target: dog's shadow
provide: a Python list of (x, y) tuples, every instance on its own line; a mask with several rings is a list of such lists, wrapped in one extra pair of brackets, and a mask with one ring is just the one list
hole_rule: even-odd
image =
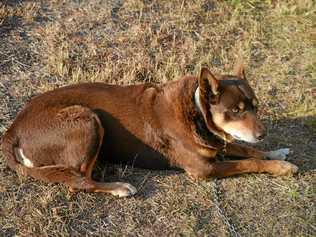
[(316, 116), (304, 116), (306, 117), (288, 118), (283, 118), (276, 121), (272, 121), (266, 120), (263, 121), (268, 129), (268, 134), (266, 138), (262, 144), (258, 144), (258, 147), (267, 150), (274, 150), (282, 148), (290, 148), (290, 153), (287, 160), (295, 164), (299, 167), (299, 172), (303, 173), (315, 170), (316, 168)]
[(136, 197), (140, 199), (144, 199), (144, 200), (153, 196), (158, 192), (159, 188), (157, 184), (157, 177), (162, 178), (167, 176), (179, 175), (185, 171), (175, 170), (152, 170), (136, 168), (129, 165), (124, 164), (98, 163), (96, 168), (93, 173), (93, 179), (98, 180), (102, 182), (127, 182), (131, 184), (136, 187), (138, 191)]

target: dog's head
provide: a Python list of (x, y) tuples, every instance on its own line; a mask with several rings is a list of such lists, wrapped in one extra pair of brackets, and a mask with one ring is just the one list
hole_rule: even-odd
[(207, 126), (210, 131), (228, 141), (235, 139), (253, 143), (257, 142), (263, 139), (265, 135), (265, 129), (261, 121), (257, 118), (256, 114), (258, 106), (258, 101), (253, 91), (249, 85), (246, 79), (243, 66), (240, 65), (235, 68), (235, 76), (230, 76), (226, 75), (222, 76), (215, 76), (206, 68), (202, 68), (199, 79), (199, 86), (195, 95), (195, 101), (202, 113)]

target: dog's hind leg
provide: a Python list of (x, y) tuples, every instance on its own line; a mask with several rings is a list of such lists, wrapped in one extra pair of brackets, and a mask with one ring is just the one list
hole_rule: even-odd
[(102, 126), (101, 122), (99, 118), (96, 114), (93, 113), (94, 116), (93, 116), (97, 124), (97, 133), (99, 137), (98, 140), (99, 140), (95, 155), (90, 157), (83, 162), (80, 167), (80, 172), (85, 173), (85, 176), (89, 179), (91, 179), (93, 169), (97, 159), (102, 145), (104, 134), (104, 130)]
[[(90, 116), (96, 123), (94, 128), (95, 132), (98, 136), (98, 138), (94, 143), (97, 144), (92, 146), (95, 147), (94, 152), (85, 152), (88, 154), (85, 159), (80, 166), (80, 172), (76, 172), (70, 169), (63, 170), (60, 175), (63, 176), (70, 174), (67, 179), (60, 181), (69, 187), (70, 191), (83, 190), (90, 192), (99, 192), (108, 193), (116, 196), (123, 197), (134, 195), (137, 191), (135, 187), (128, 183), (118, 182), (111, 182), (107, 183), (97, 182), (92, 179), (92, 171), (99, 154), (102, 145), (104, 134), (104, 130), (100, 121), (97, 115), (93, 112), (89, 110), (85, 112), (91, 115)], [(69, 149), (67, 153), (75, 152), (79, 148), (80, 144), (76, 144)], [(56, 173), (52, 176), (56, 177)], [(69, 112), (69, 108), (67, 112), (67, 115)], [(81, 137), (87, 137), (86, 135)], [(90, 121), (88, 120), (86, 123)]]
[(121, 197), (125, 197), (133, 195), (137, 192), (136, 188), (128, 183), (118, 182), (113, 182), (103, 183), (94, 181), (75, 169), (67, 167), (60, 165), (54, 165), (50, 166), (45, 166), (41, 167), (29, 168), (25, 167), (24, 172), (34, 178), (44, 181), (44, 182), (61, 183), (69, 187), (70, 191), (75, 190), (83, 190), (89, 192), (101, 192), (110, 194)]
[(101, 183), (92, 180), (91, 175), (94, 165), (99, 154), (100, 148), (103, 142), (104, 131), (101, 123), (97, 115), (89, 108), (78, 105), (74, 105), (55, 111), (52, 109), (42, 112), (37, 118), (36, 125), (32, 130), (25, 128), (21, 125), (19, 138), (17, 143), (14, 139), (6, 139), (5, 150), (11, 159), (12, 166), (17, 171), (21, 173), (43, 181), (55, 183), (62, 183), (68, 186), (70, 191), (83, 190), (90, 192), (101, 192), (108, 193), (122, 197), (132, 195), (136, 193), (136, 189), (129, 184), (117, 182), (113, 183)]

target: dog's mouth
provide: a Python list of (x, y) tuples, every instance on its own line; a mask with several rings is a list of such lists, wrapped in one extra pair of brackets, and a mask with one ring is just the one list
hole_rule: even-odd
[(233, 138), (237, 140), (242, 140), (242, 138), (236, 135), (232, 135)]
[(244, 141), (244, 142), (253, 143), (258, 143), (260, 141), (262, 141), (253, 137), (245, 137), (239, 136), (235, 134), (230, 134), (235, 140)]

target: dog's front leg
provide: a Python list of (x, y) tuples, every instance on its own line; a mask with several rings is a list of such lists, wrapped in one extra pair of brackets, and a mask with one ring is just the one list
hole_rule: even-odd
[(250, 147), (243, 145), (231, 143), (228, 143), (226, 147), (225, 155), (229, 156), (233, 156), (245, 158), (262, 159), (266, 158), (267, 156), (266, 152)]
[(288, 175), (296, 173), (298, 171), (298, 167), (290, 163), (285, 161), (273, 160), (266, 160), (248, 159), (246, 160), (228, 161), (220, 162), (216, 162), (212, 164), (212, 169), (211, 176), (216, 177), (225, 177), (230, 176), (247, 173), (269, 173), (276, 176)]
[(232, 156), (242, 157), (244, 158), (263, 159), (268, 158), (272, 160), (285, 160), (287, 156), (289, 153), (289, 149), (285, 148), (273, 151), (266, 152), (250, 147), (243, 145), (231, 143), (229, 143), (228, 145), (227, 143), (225, 155)]
[(225, 177), (247, 173), (269, 173), (276, 176), (287, 175), (293, 174), (297, 172), (298, 167), (286, 161), (270, 160), (246, 159), (248, 160), (227, 161), (221, 162), (217, 162), (206, 164), (199, 166), (198, 165), (190, 169), (186, 169), (186, 170), (190, 177), (200, 180), (203, 179), (207, 179), (211, 177)]

